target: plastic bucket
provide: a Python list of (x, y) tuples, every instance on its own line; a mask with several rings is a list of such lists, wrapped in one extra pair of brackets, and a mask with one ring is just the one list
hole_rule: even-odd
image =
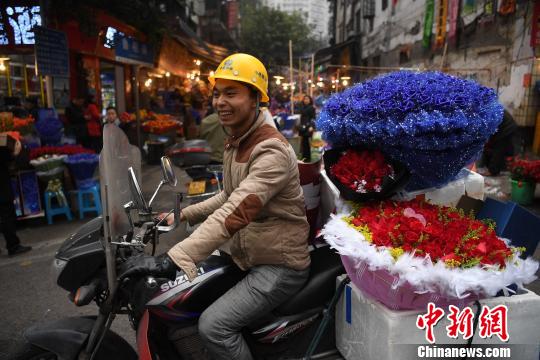
[(511, 196), (513, 201), (521, 205), (529, 205), (533, 203), (535, 190), (536, 186), (536, 183), (515, 180), (511, 180), (512, 187), (511, 190)]

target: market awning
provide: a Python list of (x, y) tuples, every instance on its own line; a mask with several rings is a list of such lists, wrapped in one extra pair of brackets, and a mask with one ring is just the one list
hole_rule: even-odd
[(350, 46), (356, 44), (358, 40), (355, 37), (346, 41), (318, 50), (315, 54), (315, 65), (317, 66), (321, 65), (325, 65), (333, 63), (337, 63), (340, 56), (344, 49), (346, 49)]
[(187, 50), (195, 56), (203, 59), (207, 62), (213, 65), (217, 66), (230, 52), (229, 50), (223, 47), (211, 44), (204, 42), (204, 46), (200, 45), (199, 41), (193, 38), (184, 37), (179, 35), (172, 35), (172, 37), (181, 44), (185, 46)]
[(194, 38), (177, 35), (171, 35), (163, 38), (159, 56), (158, 67), (173, 74), (181, 76), (185, 76), (190, 72), (196, 69), (194, 65), (194, 60), (199, 59), (204, 63), (206, 69), (210, 68), (214, 68), (230, 53), (229, 49), (204, 42), (204, 47), (200, 45), (200, 41)]
[(193, 65), (192, 59), (186, 47), (170, 37), (165, 36), (163, 39), (159, 56), (158, 64), (158, 68), (162, 69), (176, 75), (185, 76), (192, 69)]

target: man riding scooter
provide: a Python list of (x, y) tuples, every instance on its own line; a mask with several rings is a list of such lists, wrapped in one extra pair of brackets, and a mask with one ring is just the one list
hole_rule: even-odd
[(195, 264), (205, 259), (218, 248), (231, 256), (237, 266), (249, 274), (205, 310), (199, 319), (199, 332), (208, 350), (215, 359), (253, 359), (250, 351), (240, 332), (243, 327), (262, 315), (269, 312), (301, 289), (308, 277), (310, 260), (307, 241), (309, 229), (305, 213), (303, 194), (300, 185), (296, 156), (292, 148), (274, 126), (271, 116), (260, 108), (260, 104), (268, 102), (268, 76), (264, 65), (255, 57), (245, 54), (234, 54), (225, 59), (209, 79), (213, 89), (213, 105), (228, 136), (223, 157), (224, 170), (223, 191), (206, 201), (189, 206), (182, 210), (181, 219), (193, 224), (205, 220), (190, 236), (173, 247), (168, 253), (155, 257), (145, 256), (129, 259), (119, 277), (126, 277), (137, 274), (172, 274), (178, 265), (192, 281), (197, 275)]

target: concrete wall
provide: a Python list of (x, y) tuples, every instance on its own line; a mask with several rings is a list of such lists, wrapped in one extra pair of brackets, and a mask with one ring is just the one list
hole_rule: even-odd
[[(483, 22), (477, 21), (482, 15), (482, 6), (461, 19), (465, 26), (455, 44), (449, 44), (445, 54), (443, 49), (434, 50), (422, 48), (423, 27), (425, 12), (425, 1), (417, 0), (399, 0), (393, 15), (390, 4), (383, 12), (380, 1), (376, 1), (376, 14), (373, 20), (373, 30), (369, 32), (369, 20), (364, 19), (362, 25), (362, 63), (356, 65), (387, 67), (404, 67), (439, 70), (443, 68), (448, 72), (461, 77), (472, 79), (497, 90), (501, 101), (514, 116), (520, 126), (534, 126), (538, 107), (538, 91), (533, 87), (540, 78), (540, 63), (535, 64), (535, 58), (530, 43), (530, 32), (532, 13), (532, 1), (527, 5), (520, 5), (516, 13), (505, 17), (498, 16), (492, 21)], [(524, 87), (523, 82), (525, 74), (532, 74), (531, 87)], [(378, 71), (362, 72), (362, 79), (376, 75)], [(435, 15), (440, 2), (436, 1)], [(435, 34), (435, 19), (433, 31)]]

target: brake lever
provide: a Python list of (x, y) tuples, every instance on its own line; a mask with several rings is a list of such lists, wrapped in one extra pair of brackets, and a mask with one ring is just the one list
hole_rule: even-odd
[(166, 217), (165, 215), (162, 219), (161, 218), (159, 222), (154, 225), (157, 227), (170, 215), (170, 214), (174, 212), (174, 209), (172, 209), (167, 213)]

